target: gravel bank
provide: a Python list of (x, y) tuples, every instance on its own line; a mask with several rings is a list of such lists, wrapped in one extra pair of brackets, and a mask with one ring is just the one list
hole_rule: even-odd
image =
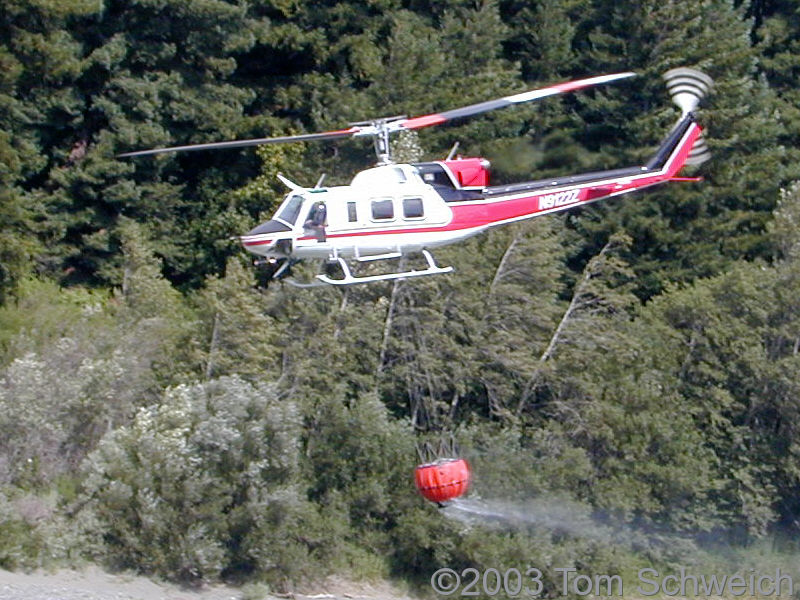
[(199, 590), (185, 589), (169, 584), (159, 583), (143, 577), (111, 574), (96, 567), (90, 567), (81, 571), (61, 570), (50, 573), (41, 571), (30, 573), (23, 573), (0, 570), (0, 600), (241, 600), (242, 595), (239, 589), (224, 586), (211, 586)]
[[(243, 600), (243, 590), (231, 586), (215, 585), (199, 589), (189, 589), (139, 576), (109, 573), (93, 565), (83, 570), (38, 571), (31, 573), (11, 572), (0, 569), (0, 600)], [(405, 591), (386, 581), (370, 583), (352, 581), (335, 577), (331, 577), (313, 589), (279, 597), (267, 595), (258, 600), (418, 600)]]

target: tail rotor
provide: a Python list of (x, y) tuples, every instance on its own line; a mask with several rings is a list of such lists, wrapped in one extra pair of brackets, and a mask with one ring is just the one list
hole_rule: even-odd
[[(701, 101), (710, 91), (713, 86), (713, 79), (701, 71), (683, 67), (669, 70), (663, 75), (669, 92), (672, 96), (674, 102), (681, 110), (684, 117), (695, 110)], [(711, 154), (702, 133), (695, 142), (686, 161), (687, 165), (694, 165), (702, 163), (710, 158)]]
[(674, 101), (681, 109), (684, 115), (695, 110), (701, 99), (709, 93), (713, 85), (713, 80), (706, 74), (694, 69), (686, 68), (676, 68), (668, 71), (663, 75), (668, 89)]

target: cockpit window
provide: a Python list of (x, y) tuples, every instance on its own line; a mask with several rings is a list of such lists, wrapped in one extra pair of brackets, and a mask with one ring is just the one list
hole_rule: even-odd
[(247, 233), (246, 235), (259, 235), (264, 234), (286, 232), (291, 230), (291, 228), (283, 223), (274, 220), (270, 220), (265, 223), (259, 225)]
[(275, 217), (287, 223), (294, 225), (298, 219), (303, 202), (303, 196), (294, 195), (289, 199)]

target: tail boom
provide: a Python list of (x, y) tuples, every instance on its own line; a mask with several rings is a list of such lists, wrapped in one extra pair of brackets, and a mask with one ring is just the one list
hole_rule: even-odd
[(490, 227), (570, 209), (605, 198), (624, 194), (669, 181), (678, 174), (687, 161), (702, 131), (695, 118), (694, 113), (690, 113), (681, 119), (666, 138), (653, 158), (644, 166), (634, 167), (514, 185), (487, 188), (482, 199), (447, 203), (453, 209), (453, 219), (447, 228), (466, 229), (477, 232)]

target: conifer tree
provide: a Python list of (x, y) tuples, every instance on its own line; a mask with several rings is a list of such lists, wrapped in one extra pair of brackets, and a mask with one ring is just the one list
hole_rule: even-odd
[[(678, 115), (670, 105), (661, 76), (669, 67), (693, 66), (708, 72), (716, 81), (712, 95), (702, 103), (700, 113), (714, 157), (699, 170), (707, 179), (700, 185), (670, 186), (648, 192), (642, 197), (609, 202), (578, 214), (573, 222), (589, 240), (610, 228), (624, 228), (634, 240), (633, 252), (640, 257), (633, 265), (640, 278), (639, 294), (646, 297), (660, 290), (667, 281), (689, 279), (718, 272), (733, 259), (764, 256), (766, 248), (765, 228), (777, 190), (786, 177), (784, 150), (775, 143), (784, 129), (777, 113), (774, 94), (758, 79), (745, 11), (727, 0), (709, 0), (687, 4), (682, 2), (641, 2), (630, 11), (612, 3), (600, 3), (580, 27), (581, 64), (593, 71), (613, 65), (642, 73), (624, 96), (616, 96), (613, 104), (598, 102), (604, 95), (576, 97), (589, 124), (585, 130), (591, 137), (586, 144), (617, 156), (613, 163), (640, 163), (647, 158), (647, 149), (663, 136)], [(595, 119), (604, 128), (615, 127), (615, 147), (628, 146), (623, 152), (597, 143), (605, 138), (592, 123)]]
[(0, 103), (0, 193), (0, 220), (4, 223), (0, 238), (0, 301), (32, 269), (48, 271), (57, 267), (52, 258), (59, 251), (49, 246), (46, 253), (40, 243), (52, 229), (42, 226), (44, 208), (40, 196), (31, 192), (40, 184), (39, 176), (51, 166), (53, 160), (61, 161), (68, 160), (67, 151), (62, 155), (51, 155), (51, 145), (63, 140), (73, 123), (80, 106), (79, 78), (82, 70), (82, 49), (80, 43), (68, 28), (72, 22), (97, 14), (97, 3), (80, 0), (57, 3), (31, 3), (9, 0), (0, 7)]
[(177, 158), (117, 161), (113, 155), (123, 150), (235, 136), (246, 128), (243, 109), (254, 98), (246, 86), (228, 84), (236, 67), (235, 54), (249, 51), (263, 25), (242, 6), (209, 0), (186, 7), (181, 2), (121, 4), (100, 12), (96, 3), (75, 1), (58, 7), (45, 3), (25, 8), (6, 2), (8, 43), (1, 53), (9, 67), (4, 93), (17, 106), (15, 124), (5, 131), (14, 133), (13, 147), (30, 157), (15, 187), (37, 204), (37, 233), (48, 242), (48, 256), (36, 257), (42, 267), (71, 281), (105, 282), (106, 268), (117, 250), (112, 232), (119, 214), (148, 221), (160, 240), (159, 249), (171, 277), (185, 281), (216, 267), (229, 248), (198, 254), (198, 264), (185, 247), (209, 245), (208, 233), (219, 235), (208, 223), (224, 229), (227, 204), (219, 191), (239, 180), (241, 171), (229, 165), (217, 170), (208, 154), (181, 162)]
[(788, 170), (787, 178), (797, 179), (798, 175), (796, 166), (798, 163), (797, 150), (800, 133), (800, 98), (797, 91), (797, 82), (800, 77), (799, 42), (800, 20), (795, 3), (785, 0), (753, 0), (745, 3), (752, 23), (752, 37), (757, 50), (760, 70), (765, 74), (771, 89), (776, 93), (780, 105), (776, 112), (785, 126), (785, 132), (774, 142), (784, 147), (788, 155), (787, 166)]
[(204, 373), (207, 379), (235, 373), (244, 378), (257, 380), (275, 378), (280, 364), (279, 344), (283, 331), (282, 327), (265, 313), (263, 294), (254, 289), (252, 273), (242, 265), (240, 259), (229, 259), (224, 279), (210, 279), (202, 295), (207, 308), (207, 348)]
[(194, 316), (179, 293), (161, 273), (162, 263), (155, 255), (151, 243), (147, 238), (142, 227), (134, 221), (122, 218), (120, 222), (119, 233), (124, 251), (120, 276), (114, 278), (121, 282), (116, 295), (122, 303), (117, 313), (121, 335), (125, 336), (127, 343), (144, 351), (139, 356), (162, 382), (167, 385), (179, 379), (188, 372), (197, 368), (196, 348), (193, 342)]

